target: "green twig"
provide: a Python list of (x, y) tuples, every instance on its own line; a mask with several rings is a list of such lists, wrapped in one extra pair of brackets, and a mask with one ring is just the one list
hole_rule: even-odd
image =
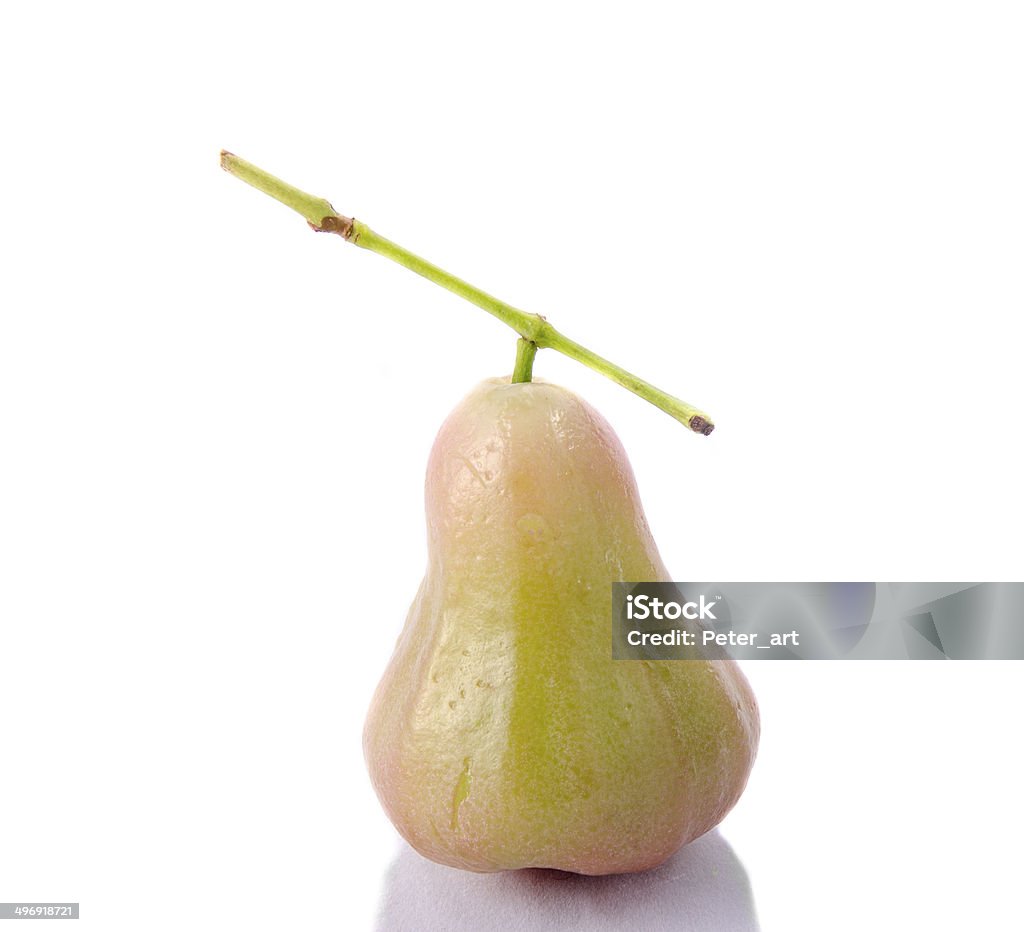
[(523, 383), (532, 381), (532, 373), (533, 363), (537, 350), (536, 344), (531, 341), (521, 337), (517, 342), (517, 348), (515, 366), (511, 379), (511, 383)]
[(528, 361), (524, 360), (521, 368), (518, 353), (516, 371), (526, 376), (513, 381), (529, 381), (535, 349), (553, 349), (606, 376), (664, 411), (697, 433), (709, 435), (715, 427), (709, 416), (693, 406), (668, 394), (564, 336), (541, 316), (520, 310), (467, 283), (381, 236), (359, 221), (339, 214), (327, 200), (305, 193), (231, 153), (222, 150), (220, 167), (298, 212), (316, 232), (336, 233), (349, 242), (388, 258), (484, 309), (513, 329), (523, 338), (520, 342), (534, 345)]

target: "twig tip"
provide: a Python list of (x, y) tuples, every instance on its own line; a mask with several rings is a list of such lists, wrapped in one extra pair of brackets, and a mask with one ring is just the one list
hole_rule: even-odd
[(700, 415), (693, 415), (689, 420), (688, 425), (691, 430), (704, 436), (708, 436), (713, 432), (715, 425), (704, 417)]

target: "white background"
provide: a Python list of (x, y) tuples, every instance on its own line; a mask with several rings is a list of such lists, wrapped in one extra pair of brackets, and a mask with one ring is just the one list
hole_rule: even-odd
[[(1020, 6), (1009, 2), (356, 4), (334, 3), (19, 3), (0, 24), (0, 315), (0, 900), (80, 900), (82, 929), (371, 929), (401, 847), (368, 786), (359, 745), (362, 719), (425, 565), (421, 483), (430, 441), (449, 409), (481, 378), (511, 371), (515, 336), (484, 313), (377, 257), (308, 231), (300, 219), (217, 169), (222, 145), (333, 201), (334, 205), (712, 413), (719, 429), (706, 440), (578, 364), (541, 352), (535, 372), (583, 394), (611, 420), (630, 454), (662, 557), (678, 579), (1020, 579), (1020, 335), (1024, 198)], [(763, 747), (746, 794), (721, 831), (746, 870), (761, 929), (1019, 928), (1021, 664), (768, 664), (747, 665), (763, 709)], [(546, 901), (488, 878), (460, 877), (465, 916), (544, 915)], [(639, 929), (660, 915), (699, 925), (698, 891), (666, 886), (652, 912), (626, 916)], [(425, 912), (409, 928), (444, 927)]]

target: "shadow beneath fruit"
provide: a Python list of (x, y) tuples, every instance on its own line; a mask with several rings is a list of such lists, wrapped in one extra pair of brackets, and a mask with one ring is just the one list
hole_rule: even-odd
[(644, 873), (595, 877), (545, 870), (525, 870), (492, 874), (476, 874), (445, 867), (426, 860), (405, 845), (386, 875), (378, 919), (377, 932), (422, 932), (470, 930), (474, 932), (565, 929), (602, 930), (714, 930), (754, 932), (759, 928), (749, 881), (740, 860), (716, 830), (682, 849), (660, 867)]

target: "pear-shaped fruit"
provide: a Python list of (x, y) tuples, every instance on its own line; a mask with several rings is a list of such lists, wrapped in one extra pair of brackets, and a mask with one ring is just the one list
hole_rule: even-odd
[(592, 875), (636, 871), (655, 866), (718, 823), (741, 796), (760, 736), (756, 703), (745, 678), (732, 660), (636, 661), (611, 659), (611, 582), (669, 580), (643, 514), (630, 464), (614, 431), (594, 409), (565, 389), (547, 383), (482, 382), (451, 414), (439, 432), (429, 460), (426, 488), (429, 560), (426, 574), (369, 712), (363, 742), (372, 782), (391, 820), (414, 848), (437, 862), (478, 872), (541, 866)]

